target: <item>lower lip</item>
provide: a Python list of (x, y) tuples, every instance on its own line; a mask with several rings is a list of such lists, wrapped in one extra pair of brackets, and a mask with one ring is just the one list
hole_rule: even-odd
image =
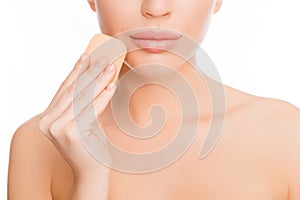
[(166, 51), (174, 46), (179, 40), (180, 39), (164, 40), (159, 40), (141, 39), (136, 39), (132, 38), (132, 39), (135, 43), (137, 45), (143, 49), (150, 52), (157, 53), (161, 52)]

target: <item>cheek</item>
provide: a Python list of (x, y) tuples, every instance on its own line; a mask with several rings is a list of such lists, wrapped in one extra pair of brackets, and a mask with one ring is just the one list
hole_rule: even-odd
[(130, 24), (135, 22), (132, 22), (132, 15), (137, 12), (138, 8), (139, 9), (137, 4), (135, 1), (113, 0), (98, 0), (96, 3), (97, 15), (99, 26), (102, 32), (103, 33), (112, 36), (117, 34), (127, 29), (126, 27), (130, 26)]
[(201, 43), (207, 31), (209, 22), (211, 17), (214, 6), (214, 0), (193, 0), (189, 1), (186, 1), (186, 2), (179, 5), (182, 9), (177, 9), (182, 12), (177, 14), (181, 16), (186, 23), (185, 28), (187, 31), (189, 36), (197, 41), (197, 43)]

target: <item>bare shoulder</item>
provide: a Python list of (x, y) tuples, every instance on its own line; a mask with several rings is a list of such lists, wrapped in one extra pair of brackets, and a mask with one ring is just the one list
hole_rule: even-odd
[(229, 98), (229, 103), (232, 108), (233, 113), (237, 115), (241, 120), (240, 116), (241, 117), (245, 118), (247, 122), (250, 126), (254, 126), (258, 128), (258, 133), (260, 128), (266, 132), (264, 133), (269, 132), (272, 136), (280, 138), (283, 141), (288, 141), (292, 142), (287, 146), (295, 142), (296, 142), (300, 148), (300, 109), (297, 107), (286, 101), (278, 99), (255, 96), (253, 95), (229, 88), (228, 91), (230, 98)]
[(265, 98), (252, 95), (230, 88), (229, 87), (228, 92), (230, 97), (229, 101), (234, 105), (241, 109), (236, 109), (236, 114), (240, 121), (244, 118), (247, 122), (243, 124), (244, 126), (248, 126), (247, 129), (256, 130), (248, 133), (252, 135), (257, 144), (257, 140), (263, 140), (265, 145), (262, 145), (265, 151), (271, 152), (269, 155), (273, 157), (275, 162), (280, 164), (281, 167), (289, 187), (289, 199), (291, 200), (300, 199), (300, 123), (300, 109), (297, 107), (286, 101), (270, 98)]
[(300, 136), (300, 110), (296, 107), (290, 103), (278, 100), (269, 101), (269, 105), (265, 105), (264, 107), (268, 106), (269, 114), (267, 114), (268, 119), (266, 122), (270, 128), (272, 126), (272, 130), (277, 133), (281, 142), (278, 142), (281, 146), (278, 147), (279, 151), (277, 155), (282, 163), (283, 171), (285, 172), (289, 186), (289, 199), (292, 200), (300, 199)]
[(53, 145), (47, 137), (41, 133), (38, 127), (39, 119), (39, 114), (24, 123), (16, 130), (11, 141), (9, 165), (8, 186), (8, 195), (10, 200), (19, 199), (28, 199), (32, 200), (37, 199), (52, 199), (51, 190), (51, 180), (54, 167), (55, 164), (59, 158), (59, 154)]
[[(269, 125), (273, 127), (275, 126), (279, 128), (279, 127), (284, 128), (283, 132), (293, 131), (289, 129), (299, 129), (300, 125), (300, 109), (297, 107), (286, 101), (278, 99), (262, 97), (253, 95), (228, 87), (226, 92), (227, 94), (229, 106), (233, 112), (236, 111), (241, 111), (237, 114), (244, 114), (251, 117), (255, 115), (254, 122), (261, 121), (267, 126)], [(300, 136), (297, 134), (293, 136)], [(271, 121), (273, 123), (267, 123)]]

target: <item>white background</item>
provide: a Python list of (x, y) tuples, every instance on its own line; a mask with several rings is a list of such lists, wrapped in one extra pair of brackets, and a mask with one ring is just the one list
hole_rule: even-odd
[[(0, 76), (1, 102), (0, 106), (1, 112), (0, 117), (1, 121), (0, 130), (1, 163), (0, 168), (0, 199), (6, 199), (6, 182), (10, 140), (17, 127), (46, 108), (60, 84), (72, 68), (75, 62), (84, 50), (90, 38), (99, 31), (96, 16), (90, 9), (86, 0), (45, 0), (41, 1), (35, 0), (0, 1), (0, 22), (1, 28), (0, 35), (1, 71)], [(300, 96), (299, 91), (300, 79), (298, 78), (300, 70), (300, 20), (299, 3), (295, 0), (253, 0), (249, 1), (243, 0), (224, 0), (222, 9), (219, 13), (213, 16), (208, 35), (203, 46), (216, 65), (224, 83), (238, 89), (255, 95), (282, 99), (300, 107)]]

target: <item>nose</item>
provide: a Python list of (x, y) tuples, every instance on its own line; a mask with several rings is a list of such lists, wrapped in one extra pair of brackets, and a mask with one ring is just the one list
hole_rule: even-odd
[(172, 12), (170, 6), (171, 8), (171, 1), (169, 0), (144, 0), (141, 9), (141, 11), (144, 17), (151, 19), (167, 18), (171, 16)]

